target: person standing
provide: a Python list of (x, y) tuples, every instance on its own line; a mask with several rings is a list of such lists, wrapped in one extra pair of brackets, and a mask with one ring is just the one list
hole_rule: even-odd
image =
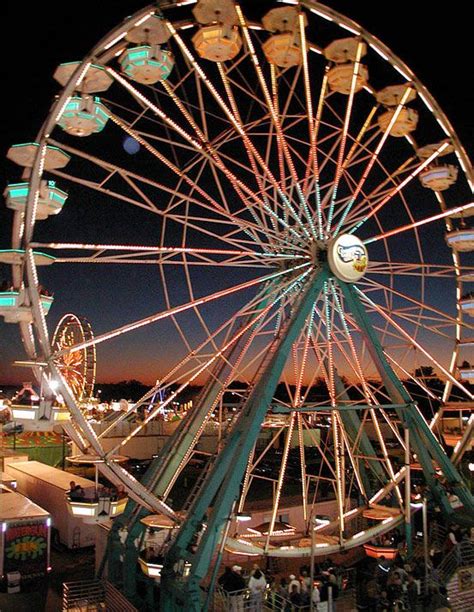
[(293, 591), (294, 591), (293, 587), (295, 587), (298, 594), (301, 592), (301, 584), (294, 574), (290, 574), (289, 579), (288, 589), (290, 596)]
[(407, 583), (406, 588), (408, 604), (410, 612), (417, 612), (419, 608), (418, 609), (419, 594), (418, 585), (413, 574), (409, 572), (407, 579)]
[(264, 595), (267, 585), (266, 579), (263, 573), (258, 567), (255, 568), (250, 577), (248, 585), (250, 592), (250, 602), (249, 609), (253, 612), (262, 612), (263, 608)]
[(320, 591), (317, 585), (315, 584), (313, 585), (312, 596), (313, 610), (318, 610), (320, 609), (319, 605), (321, 602), (321, 596)]
[(293, 582), (290, 593), (290, 601), (293, 606), (295, 606), (299, 607), (302, 605), (302, 601), (300, 592), (296, 583)]
[(301, 575), (301, 588), (303, 592), (309, 592), (310, 590), (311, 580), (306, 570), (302, 570)]
[(243, 599), (244, 591), (246, 584), (244, 579), (241, 574), (242, 567), (238, 565), (233, 565), (230, 572), (224, 574), (221, 578), (223, 578), (221, 585), (224, 590), (227, 594), (229, 602), (229, 612), (243, 612), (243, 606), (244, 604)]

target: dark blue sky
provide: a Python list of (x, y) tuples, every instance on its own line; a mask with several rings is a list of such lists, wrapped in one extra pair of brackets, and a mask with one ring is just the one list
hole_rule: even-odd
[[(3, 4), (9, 43), (4, 47), (7, 58), (3, 65), (3, 82), (8, 102), (1, 142), (0, 154), (3, 160), (10, 144), (33, 140), (58, 89), (52, 75), (58, 63), (79, 59), (108, 31), (126, 16), (144, 6), (143, 2), (103, 0), (91, 6), (78, 5), (74, 10), (63, 2), (34, 3), (26, 9), (24, 5), (9, 0)], [(453, 11), (443, 14), (428, 2), (415, 3), (402, 0), (393, 5), (392, 12), (387, 4), (340, 1), (327, 2), (330, 6), (353, 18), (382, 40), (414, 70), (438, 101), (457, 131), (468, 152), (472, 152), (473, 121), (472, 116), (473, 98), (472, 73), (468, 68), (471, 56), (467, 52), (471, 27), (467, 16)], [(140, 377), (140, 373), (150, 372), (150, 360), (161, 360), (160, 330), (147, 328), (131, 340), (127, 336), (114, 344), (114, 351), (133, 354), (133, 367), (128, 370), (126, 361), (121, 369), (109, 373), (102, 364), (100, 372), (103, 379), (121, 379), (127, 377)], [(108, 285), (124, 281), (107, 268), (106, 272), (95, 269), (78, 270), (71, 276), (69, 296), (61, 296), (63, 310), (79, 314), (95, 300), (106, 298)], [(149, 314), (147, 295), (160, 293), (158, 277), (150, 285), (149, 276), (140, 277), (141, 271), (131, 271), (130, 284), (119, 291), (122, 311), (133, 319)], [(16, 326), (0, 323), (0, 382), (19, 381), (26, 374), (10, 367), (11, 360), (23, 356)], [(2, 206), (0, 210), (0, 248), (9, 248), (11, 213)], [(2, 166), (2, 184), (19, 179), (17, 169), (8, 160)], [(101, 318), (97, 332), (109, 328), (107, 316)], [(173, 358), (170, 340), (173, 336), (167, 336), (167, 357)], [(141, 351), (139, 346), (154, 346), (153, 352)], [(146, 289), (137, 298), (136, 287), (141, 285)], [(153, 379), (154, 373), (142, 376), (148, 383)], [(70, 222), (81, 222), (81, 218), (73, 217)], [(5, 268), (0, 273), (2, 278), (8, 274)]]

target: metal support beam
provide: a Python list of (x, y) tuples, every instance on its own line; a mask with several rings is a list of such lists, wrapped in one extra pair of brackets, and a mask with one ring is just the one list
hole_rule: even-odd
[[(336, 409), (338, 412), (347, 411), (357, 411), (366, 410), (372, 408), (377, 411), (378, 405), (358, 404), (350, 403), (338, 404), (334, 407), (329, 405), (309, 406), (291, 408), (286, 405), (277, 403), (273, 403), (270, 408), (270, 411), (275, 414), (290, 414), (290, 412), (299, 412), (303, 413), (320, 412), (329, 412)], [(384, 409), (399, 409), (401, 410), (407, 408), (407, 404), (401, 404), (387, 403), (379, 406)]]
[[(190, 612), (202, 609), (199, 583), (206, 574), (216, 545), (219, 539), (238, 494), (248, 461), (248, 457), (259, 434), (261, 425), (268, 410), (291, 348), (321, 291), (324, 282), (328, 277), (327, 268), (313, 274), (302, 291), (290, 317), (279, 333), (269, 351), (243, 410), (233, 429), (226, 446), (217, 459), (208, 477), (204, 482), (202, 491), (189, 510), (188, 516), (166, 556), (161, 581), (161, 607), (171, 612), (178, 609), (177, 603), (183, 599), (179, 592), (183, 589), (186, 596), (187, 608)], [(178, 580), (174, 568), (185, 558), (191, 562), (190, 576), (184, 584)], [(203, 522), (212, 504), (212, 508), (206, 522), (206, 527), (193, 553), (189, 551), (192, 542), (196, 535), (196, 526)]]
[(352, 313), (362, 333), (365, 337), (367, 348), (387, 390), (392, 402), (410, 404), (406, 410), (396, 410), (398, 416), (404, 425), (410, 429), (412, 443), (422, 466), (425, 477), (435, 498), (447, 514), (452, 514), (452, 509), (444, 489), (435, 478), (432, 459), (437, 463), (448, 482), (455, 490), (464, 506), (465, 511), (474, 517), (474, 499), (458, 472), (431, 431), (428, 424), (386, 359), (377, 335), (369, 321), (359, 296), (360, 291), (353, 286), (339, 280), (338, 281), (349, 309)]
[[(159, 498), (165, 497), (181, 470), (181, 466), (185, 464), (185, 459), (193, 449), (199, 436), (199, 432), (203, 429), (222, 390), (227, 377), (246, 337), (244, 336), (241, 340), (233, 345), (227, 352), (224, 358), (218, 361), (209, 377), (196, 402), (194, 409), (188, 412), (177, 428), (168, 439), (156, 458), (152, 462), (143, 477), (141, 482)], [(141, 508), (130, 498), (124, 513), (116, 520), (109, 536), (116, 543), (109, 548), (115, 551), (109, 558), (109, 565), (115, 564), (121, 566), (112, 570), (113, 575), (123, 575), (123, 583), (128, 585), (128, 596), (132, 597), (133, 585), (136, 573), (129, 570), (133, 565), (133, 549), (136, 541), (144, 529), (139, 520), (148, 513)], [(258, 312), (266, 306), (268, 300), (264, 297), (260, 302), (257, 309), (247, 319), (243, 325), (248, 325)], [(129, 530), (125, 545), (121, 544), (117, 531), (124, 526)], [(120, 562), (120, 557), (125, 559), (124, 563)]]
[[(359, 434), (359, 447), (362, 454), (368, 457), (376, 457), (376, 453), (368, 435), (363, 428), (361, 432), (361, 422), (357, 413), (353, 411), (338, 411), (348, 435), (351, 440), (356, 440)], [(359, 461), (358, 464), (360, 474), (367, 493), (372, 496), (373, 492), (368, 475), (365, 468), (364, 461)], [(385, 483), (387, 479), (384, 471), (379, 461), (369, 460), (369, 465), (374, 474), (378, 477), (379, 481)], [(335, 372), (334, 379), (337, 395), (346, 401), (350, 400), (344, 385), (337, 372)]]

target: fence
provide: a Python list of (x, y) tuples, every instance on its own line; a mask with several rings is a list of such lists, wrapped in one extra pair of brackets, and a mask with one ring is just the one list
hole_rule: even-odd
[(84, 580), (82, 581), (67, 582), (63, 584), (63, 597), (62, 610), (70, 612), (139, 612), (110, 582), (98, 580)]

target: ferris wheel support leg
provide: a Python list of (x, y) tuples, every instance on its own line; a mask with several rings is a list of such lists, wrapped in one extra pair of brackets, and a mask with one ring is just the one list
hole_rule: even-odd
[(466, 513), (474, 518), (474, 499), (456, 468), (452, 463), (433, 434), (427, 422), (386, 359), (377, 335), (369, 321), (364, 307), (358, 294), (360, 290), (338, 279), (339, 285), (344, 295), (346, 301), (362, 333), (365, 337), (368, 350), (375, 365), (379, 372), (386, 389), (393, 402), (406, 405), (405, 409), (398, 409), (397, 413), (402, 422), (409, 427), (414, 449), (418, 456), (426, 479), (435, 498), (448, 515), (453, 515), (453, 510), (444, 489), (435, 478), (432, 459), (437, 463), (450, 486), (455, 490), (464, 507)]
[[(231, 370), (233, 361), (238, 356), (240, 343), (236, 343), (230, 350), (225, 359), (218, 363), (208, 385), (203, 389), (193, 410), (188, 412), (175, 431), (168, 439), (157, 457), (153, 461), (143, 477), (142, 483), (158, 497), (163, 497), (172, 486), (180, 472), (180, 466), (187, 454), (191, 452), (195, 445), (200, 432), (209, 418), (213, 407), (222, 391), (225, 380)], [(128, 529), (128, 534), (125, 547), (130, 546), (137, 536), (135, 526), (138, 525), (139, 532), (143, 531), (143, 527), (138, 520), (147, 514), (143, 511), (139, 512), (137, 503), (130, 498), (124, 513), (121, 518)], [(262, 308), (266, 305), (267, 301), (263, 299), (258, 308)], [(109, 537), (114, 537), (113, 533)]]
[(471, 446), (472, 442), (473, 435), (474, 429), (474, 414), (471, 414), (468, 421), (467, 426), (464, 431), (462, 438), (457, 443), (454, 449), (453, 453), (451, 457), (451, 461), (456, 465), (458, 465), (462, 458), (465, 452), (469, 450)]
[(131, 601), (135, 601), (139, 602), (141, 600), (137, 596), (137, 572), (140, 571), (138, 563), (139, 553), (142, 546), (145, 535), (145, 530), (141, 528), (144, 527), (138, 521), (129, 531), (129, 536), (126, 541), (124, 549), (122, 569), (123, 591), (125, 596)]
[[(215, 547), (231, 513), (234, 502), (238, 495), (248, 461), (248, 457), (260, 432), (260, 428), (273, 396), (291, 348), (322, 289), (324, 282), (328, 277), (328, 272), (326, 268), (316, 273), (309, 282), (306, 291), (301, 293), (299, 301), (285, 327), (275, 341), (268, 354), (268, 361), (262, 365), (262, 370), (248, 398), (245, 407), (235, 425), (225, 447), (218, 457), (201, 490), (188, 512), (188, 517), (180, 529), (175, 541), (166, 556), (162, 572), (161, 589), (161, 599), (162, 609), (170, 611), (179, 609), (177, 600), (188, 602), (187, 610), (195, 612), (202, 609), (200, 601), (201, 596), (199, 584), (206, 574), (210, 565)], [(192, 562), (189, 577), (184, 589), (175, 578), (175, 566), (186, 559)], [(190, 550), (198, 525), (202, 522), (212, 503), (212, 509), (206, 527), (193, 551)]]
[[(245, 342), (246, 337), (244, 335), (242, 340), (234, 344), (217, 364), (212, 375), (209, 379), (209, 383), (202, 390), (194, 408), (186, 414), (176, 430), (168, 439), (156, 458), (151, 464), (143, 477), (142, 481), (157, 497), (165, 496), (175, 481), (181, 470), (180, 469), (184, 459), (196, 445), (200, 432), (210, 417), (212, 409), (224, 387), (226, 378), (232, 371), (233, 364), (239, 355), (241, 344)], [(264, 296), (243, 326), (245, 327), (268, 304), (268, 297)], [(126, 510), (127, 515), (133, 511), (134, 503), (130, 500)], [(269, 283), (268, 292), (273, 285)]]
[[(346, 411), (342, 410), (338, 413), (351, 440), (356, 440), (358, 435), (360, 436), (359, 445), (363, 455), (367, 457), (376, 457), (376, 452), (364, 428), (360, 434), (362, 425), (359, 417), (356, 411), (350, 410)], [(359, 459), (358, 464), (359, 472), (366, 491), (367, 497), (371, 497), (375, 492), (372, 488), (368, 474), (363, 461)], [(336, 393), (341, 400), (349, 402), (350, 399), (345, 387), (337, 371), (335, 371), (334, 378)], [(386, 482), (386, 475), (379, 462), (369, 460), (369, 466), (380, 482)]]
[[(199, 436), (199, 432), (204, 426), (219, 395), (222, 391), (225, 379), (232, 370), (232, 363), (238, 358), (241, 342), (232, 346), (224, 360), (218, 363), (213, 374), (209, 379), (209, 383), (203, 389), (193, 410), (188, 412), (175, 431), (168, 439), (157, 457), (153, 461), (143, 476), (142, 483), (157, 496), (162, 497), (173, 484), (179, 473), (182, 460), (194, 447)], [(123, 525), (127, 525), (128, 533), (125, 548), (136, 539), (135, 530), (135, 524), (143, 531), (143, 526), (139, 524), (139, 519), (148, 513), (141, 511), (139, 513), (137, 504), (133, 499), (129, 499), (125, 511), (121, 517)], [(268, 303), (268, 297), (263, 297), (249, 320), (265, 307)], [(112, 531), (109, 537), (116, 537)], [(272, 287), (270, 283), (268, 290)]]

